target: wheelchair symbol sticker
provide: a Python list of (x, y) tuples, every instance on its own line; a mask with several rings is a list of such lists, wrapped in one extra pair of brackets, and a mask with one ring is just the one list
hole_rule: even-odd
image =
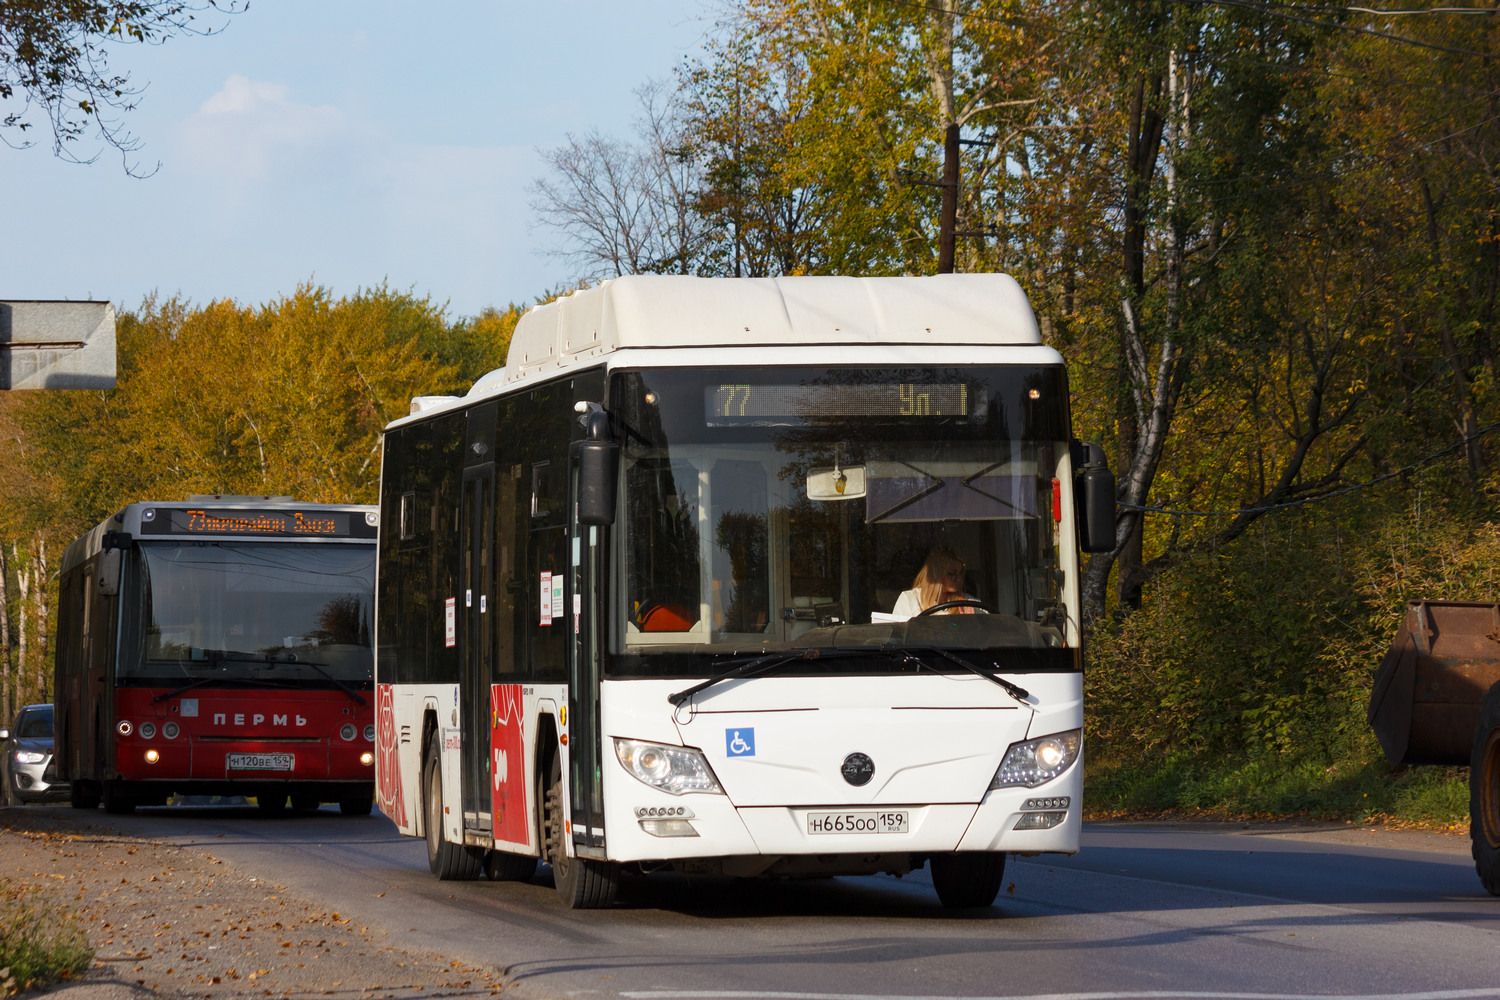
[(755, 756), (754, 733), (753, 727), (746, 729), (726, 729), (726, 750), (729, 757)]

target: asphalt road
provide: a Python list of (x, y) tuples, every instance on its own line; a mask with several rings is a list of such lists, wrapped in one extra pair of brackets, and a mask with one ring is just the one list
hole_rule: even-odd
[(314, 815), (263, 818), (253, 809), (143, 809), (133, 816), (98, 818), (128, 833), (208, 848), (227, 863), (387, 933), (392, 944), (504, 969), (518, 996), (682, 1000), (891, 1000), (895, 998), (1046, 998), (1050, 1000), (1162, 1000), (1175, 997), (1214, 997), (1229, 1000), (1324, 997), (1394, 1000), (1500, 999), (1500, 899), (1485, 894), (1474, 873), (1466, 839), (1435, 834), (1371, 833), (1340, 828), (1109, 823), (1086, 825), (1081, 855), (1011, 859), (1000, 899), (990, 910), (952, 913), (939, 906), (926, 874), (766, 883), (659, 876), (626, 879), (618, 906), (608, 911), (568, 911), (558, 904), (544, 868), (530, 884), (438, 882), (427, 872), (422, 842), (400, 837), (382, 816), (345, 818), (330, 807)]

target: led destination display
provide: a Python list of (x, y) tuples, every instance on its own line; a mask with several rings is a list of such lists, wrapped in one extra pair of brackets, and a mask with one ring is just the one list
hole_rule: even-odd
[(262, 510), (187, 508), (151, 508), (142, 512), (141, 533), (148, 535), (200, 535), (250, 537), (375, 537), (375, 527), (366, 524), (364, 517), (350, 512), (300, 509)]
[(824, 385), (782, 385), (722, 384), (705, 388), (705, 416), (710, 426), (784, 419), (811, 421), (851, 417), (968, 417), (976, 404), (968, 385), (962, 382), (928, 383), (892, 383)]

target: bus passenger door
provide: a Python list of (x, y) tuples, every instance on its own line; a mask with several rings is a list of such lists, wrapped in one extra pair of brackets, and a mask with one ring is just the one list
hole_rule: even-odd
[(490, 686), (493, 674), (494, 596), (493, 538), (495, 469), (493, 461), (465, 470), (461, 510), (462, 598), (459, 603), (461, 648), (462, 789), (463, 825), (466, 831), (489, 831), (491, 802), (489, 794), (491, 775), (490, 728)]
[(598, 593), (604, 579), (600, 558), (605, 528), (578, 524), (576, 514), (577, 464), (576, 455), (571, 463), (569, 517), (569, 594), (564, 619), (569, 630), (569, 781), (573, 842), (579, 856), (603, 857), (605, 844), (604, 816), (602, 798), (602, 763), (606, 748), (601, 746), (599, 698), (603, 636), (602, 603)]

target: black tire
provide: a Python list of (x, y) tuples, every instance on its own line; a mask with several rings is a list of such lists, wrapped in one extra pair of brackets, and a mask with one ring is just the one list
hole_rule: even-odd
[(447, 841), (443, 832), (444, 805), (442, 795), (441, 768), (435, 743), (429, 747), (423, 769), (424, 811), (426, 844), (429, 869), (441, 881), (470, 881), (478, 878), (483, 866), (483, 851)]
[(529, 882), (535, 873), (538, 865), (538, 858), (496, 850), (492, 850), (486, 853), (484, 869), (488, 879), (497, 882)]
[(373, 809), (373, 794), (368, 794), (342, 797), (337, 801), (341, 814), (348, 816), (369, 816)]
[(92, 810), (100, 806), (101, 796), (98, 786), (93, 782), (81, 780), (74, 780), (70, 786), (70, 804), (72, 808)]
[(544, 798), (543, 821), (544, 856), (552, 868), (555, 888), (564, 905), (574, 909), (606, 908), (612, 904), (618, 890), (619, 866), (608, 862), (569, 856), (566, 849), (563, 795), (560, 760), (554, 756)]
[(1006, 858), (1004, 853), (967, 852), (931, 856), (930, 863), (932, 882), (941, 903), (948, 908), (968, 908), (987, 907), (993, 904), (1003, 879)]
[(133, 813), (137, 804), (124, 782), (114, 781), (104, 781), (102, 790), (101, 799), (105, 813), (117, 815)]
[(1471, 752), (1469, 784), (1470, 788), (1471, 850), (1479, 878), (1489, 893), (1500, 896), (1500, 682), (1490, 688), (1483, 702)]

